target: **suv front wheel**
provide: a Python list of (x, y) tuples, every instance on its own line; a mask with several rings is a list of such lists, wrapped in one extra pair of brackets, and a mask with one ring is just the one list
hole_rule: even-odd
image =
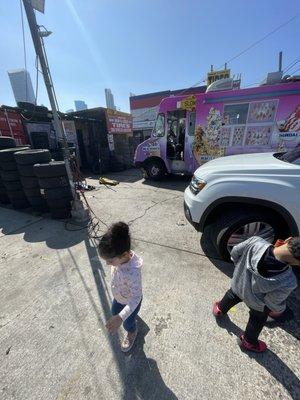
[(224, 214), (220, 216), (212, 223), (205, 227), (204, 232), (205, 236), (210, 239), (220, 257), (225, 260), (230, 260), (230, 253), (233, 247), (237, 244), (244, 241), (253, 236), (259, 236), (272, 243), (279, 238), (285, 239), (289, 234), (288, 229), (283, 224), (278, 216), (272, 212), (251, 210), (244, 209), (246, 210), (236, 210), (228, 211), (224, 210)]

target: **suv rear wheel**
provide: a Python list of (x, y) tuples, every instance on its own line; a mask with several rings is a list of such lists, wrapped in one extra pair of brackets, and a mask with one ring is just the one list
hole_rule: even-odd
[(259, 210), (246, 209), (244, 210), (234, 210), (227, 212), (224, 209), (224, 214), (220, 216), (212, 223), (204, 228), (204, 233), (212, 242), (220, 257), (225, 260), (230, 260), (230, 251), (235, 245), (253, 236), (260, 236), (272, 244), (276, 239), (281, 238), (285, 239), (289, 234), (287, 227), (281, 222), (279, 217), (276, 214)]

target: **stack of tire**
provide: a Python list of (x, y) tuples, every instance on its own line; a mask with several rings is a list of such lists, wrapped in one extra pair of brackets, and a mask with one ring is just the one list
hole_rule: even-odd
[(65, 162), (61, 161), (52, 161), (52, 162), (34, 165), (34, 173), (38, 179), (40, 188), (44, 192), (47, 204), (50, 210), (51, 217), (55, 219), (66, 219), (71, 217), (71, 210), (73, 198), (66, 169)]
[(42, 212), (47, 211), (48, 209), (45, 197), (41, 192), (38, 179), (35, 174), (34, 169), (34, 164), (43, 163), (48, 163), (51, 159), (51, 155), (48, 149), (34, 149), (32, 150), (20, 151), (14, 154), (15, 159), (17, 164), (20, 176), (20, 180), (22, 184), (26, 197), (29, 203), (35, 211)]
[(1, 150), (0, 151), (0, 157), (1, 175), (3, 183), (6, 189), (7, 195), (12, 205), (16, 209), (23, 209), (29, 207), (30, 205), (24, 192), (20, 177), (19, 171), (14, 156), (15, 153), (24, 150), (28, 150), (30, 147), (17, 147)]
[[(16, 144), (14, 139), (10, 137), (4, 136), (0, 136), (0, 150), (3, 150), (8, 148), (12, 148), (16, 147)], [(6, 187), (5, 187), (1, 177), (1, 165), (0, 167), (0, 204), (8, 204), (11, 202), (10, 201), (7, 195)]]
[(111, 157), (110, 162), (110, 168), (111, 172), (119, 172), (124, 171), (125, 167), (123, 163), (117, 159), (119, 158), (115, 157), (117, 156), (113, 154)]
[(109, 171), (110, 167), (110, 151), (108, 147), (100, 147), (100, 172), (101, 174), (106, 173)]

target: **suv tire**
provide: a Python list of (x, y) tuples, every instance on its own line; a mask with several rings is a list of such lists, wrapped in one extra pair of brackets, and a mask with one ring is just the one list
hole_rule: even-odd
[[(242, 210), (233, 210), (225, 214), (220, 216), (212, 223), (204, 228), (204, 234), (207, 235), (212, 242), (219, 256), (226, 261), (230, 261), (230, 250), (229, 241), (234, 233), (237, 234), (233, 242), (238, 241), (238, 234), (241, 238), (241, 242), (252, 236), (261, 236), (273, 243), (278, 237), (283, 238), (288, 237), (289, 233), (287, 227), (283, 225), (279, 218), (273, 213), (260, 210), (255, 211), (254, 209), (246, 209)], [(241, 233), (245, 226), (253, 223), (257, 223), (257, 229), (254, 225), (250, 226), (250, 231), (248, 235), (247, 232)]]

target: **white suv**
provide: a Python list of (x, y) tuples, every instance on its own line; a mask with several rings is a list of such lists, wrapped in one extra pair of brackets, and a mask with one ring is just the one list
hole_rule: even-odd
[(219, 254), (224, 259), (228, 259), (231, 247), (253, 235), (260, 236), (271, 242), (279, 238), (284, 238), (295, 235), (299, 235), (300, 227), (300, 145), (294, 149), (285, 153), (266, 153), (246, 154), (215, 159), (197, 169), (189, 186), (186, 190), (184, 208), (186, 217), (198, 231), (204, 232), (206, 238), (211, 241)]

